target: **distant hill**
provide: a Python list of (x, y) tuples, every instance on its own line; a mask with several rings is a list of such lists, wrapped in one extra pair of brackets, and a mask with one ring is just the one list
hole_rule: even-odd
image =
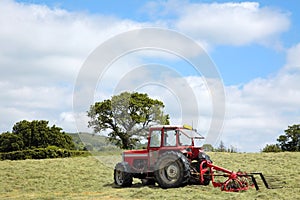
[(78, 133), (66, 133), (71, 136), (76, 146), (76, 149), (85, 150), (92, 150), (99, 151), (103, 150), (109, 146), (109, 147), (113, 147), (114, 145), (108, 143), (107, 138), (107, 137), (90, 133), (85, 132), (82, 132)]
[[(108, 142), (107, 137), (105, 136), (94, 134), (85, 132), (82, 132), (78, 133), (66, 133), (71, 136), (75, 144), (76, 148), (76, 149), (81, 150), (99, 151), (108, 150), (113, 148), (117, 148), (116, 146)], [(147, 146), (147, 144), (143, 143), (138, 143), (136, 147), (134, 148), (139, 149), (146, 148)]]

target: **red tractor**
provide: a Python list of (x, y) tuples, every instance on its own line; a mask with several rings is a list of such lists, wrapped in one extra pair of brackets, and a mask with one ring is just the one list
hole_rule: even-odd
[[(197, 146), (204, 137), (199, 134), (189, 126), (162, 125), (164, 126), (159, 126), (151, 127), (149, 131), (148, 144), (147, 149), (139, 150), (128, 150), (123, 152), (122, 157), (123, 161), (116, 165), (114, 171), (114, 181), (116, 185), (123, 187), (130, 187), (132, 184), (133, 178), (137, 178), (141, 179), (143, 184), (148, 185), (153, 185), (157, 182), (160, 187), (165, 188), (171, 188), (183, 186), (189, 184), (209, 185), (211, 181), (214, 187), (219, 187), (224, 191), (235, 191), (246, 190), (251, 186), (255, 186), (257, 190), (258, 187), (254, 177), (255, 174), (260, 174), (267, 188), (268, 186), (262, 174), (260, 173), (250, 173), (234, 172), (214, 165), (210, 158), (203, 150), (200, 146)], [(218, 176), (226, 177), (225, 181), (221, 182), (214, 180)], [(224, 174), (217, 174), (214, 172), (221, 172)]]

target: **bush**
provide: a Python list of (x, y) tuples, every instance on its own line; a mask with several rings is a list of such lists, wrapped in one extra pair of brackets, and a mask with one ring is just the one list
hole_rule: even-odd
[(16, 151), (4, 153), (0, 153), (0, 160), (15, 160), (34, 159), (38, 159), (57, 158), (73, 157), (82, 156), (86, 156), (90, 155), (89, 152), (85, 151), (80, 151), (64, 149), (54, 146), (50, 146), (46, 148), (39, 148), (27, 150), (20, 151)]

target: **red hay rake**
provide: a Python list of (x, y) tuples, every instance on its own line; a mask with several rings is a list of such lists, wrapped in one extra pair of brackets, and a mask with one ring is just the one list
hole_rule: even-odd
[[(255, 178), (255, 175), (259, 175), (261, 178), (266, 188), (270, 189), (270, 188), (265, 178), (262, 173), (257, 172), (253, 173), (248, 173), (239, 171), (237, 172), (231, 171), (227, 169), (214, 165), (210, 161), (206, 160), (204, 160), (200, 165), (200, 183), (204, 183), (206, 178), (210, 178), (211, 182), (214, 187), (220, 187), (221, 191), (232, 192), (236, 192), (248, 190), (251, 187), (255, 187), (257, 191), (258, 189), (259, 191), (259, 187)], [(215, 179), (218, 177), (226, 177), (225, 181), (219, 181)], [(218, 174), (221, 173), (223, 174)]]

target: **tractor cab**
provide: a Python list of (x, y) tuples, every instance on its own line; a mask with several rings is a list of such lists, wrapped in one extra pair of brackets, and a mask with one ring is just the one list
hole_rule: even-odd
[(204, 139), (204, 137), (202, 136), (189, 126), (180, 126), (164, 125), (166, 126), (162, 126), (154, 127), (150, 128), (150, 134), (148, 138), (148, 148), (155, 147), (172, 147), (189, 146), (193, 146), (196, 144), (200, 144), (200, 140)]
[(188, 158), (193, 159), (197, 158), (200, 150), (202, 152), (201, 144), (204, 138), (204, 137), (199, 134), (196, 130), (191, 127), (186, 125), (182, 126), (170, 125), (166, 125), (162, 126), (151, 127), (149, 132), (148, 143), (147, 148), (148, 152), (159, 151), (159, 154), (163, 153), (163, 152), (172, 150), (174, 151), (178, 151), (188, 156)]

